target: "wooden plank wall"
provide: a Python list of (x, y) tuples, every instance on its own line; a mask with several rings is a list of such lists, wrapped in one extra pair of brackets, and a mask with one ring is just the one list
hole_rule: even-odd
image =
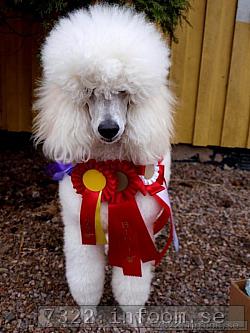
[[(188, 19), (191, 26), (185, 23), (177, 29), (179, 44), (172, 44), (172, 67), (170, 75), (172, 86), (178, 100), (175, 122), (176, 133), (175, 134), (174, 143), (187, 143), (200, 146), (250, 147), (250, 21), (250, 0), (191, 0), (192, 9), (188, 12)], [(38, 55), (39, 27), (20, 20), (16, 19), (10, 22), (12, 27), (17, 33), (12, 35), (6, 26), (0, 26), (0, 129), (6, 129), (10, 131), (31, 131), (32, 114), (31, 109), (33, 88), (35, 80), (38, 76)]]
[(232, 50), (232, 55), (230, 71), (228, 84), (226, 106), (225, 110), (222, 134), (221, 145), (223, 146), (250, 147), (250, 0), (239, 0)]
[[(173, 87), (179, 102), (175, 118), (176, 126), (175, 143), (189, 143), (200, 146), (246, 147), (250, 148), (249, 122), (250, 118), (250, 25), (249, 19), (250, 15), (250, 0), (192, 0), (192, 8), (189, 13), (188, 19), (192, 26), (185, 24), (178, 29), (179, 44), (172, 46), (172, 64), (171, 79), (173, 83)], [(241, 10), (245, 15), (242, 20)]]
[[(30, 29), (25, 21), (18, 19), (11, 22), (11, 28), (7, 26), (1, 26), (0, 35), (0, 107), (0, 128), (12, 131), (30, 131), (31, 127), (32, 114), (31, 111), (32, 89), (32, 45), (31, 38), (25, 37)], [(16, 32), (12, 33), (12, 29)]]

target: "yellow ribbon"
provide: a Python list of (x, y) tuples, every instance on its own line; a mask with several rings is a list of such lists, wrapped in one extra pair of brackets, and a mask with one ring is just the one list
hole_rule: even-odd
[(106, 179), (104, 175), (100, 172), (99, 171), (94, 169), (89, 169), (91, 170), (86, 171), (83, 176), (83, 182), (86, 187), (87, 188), (92, 191), (99, 192), (96, 208), (95, 213), (95, 226), (96, 240), (96, 244), (98, 244), (102, 245), (107, 243), (106, 237), (101, 224), (100, 210), (101, 206), (101, 201), (102, 189), (105, 188), (106, 184)]
[(102, 245), (107, 243), (106, 237), (101, 224), (100, 210), (101, 206), (101, 199), (102, 191), (100, 191), (99, 194), (98, 198), (97, 203), (95, 214), (95, 226), (96, 240), (96, 244), (98, 244)]

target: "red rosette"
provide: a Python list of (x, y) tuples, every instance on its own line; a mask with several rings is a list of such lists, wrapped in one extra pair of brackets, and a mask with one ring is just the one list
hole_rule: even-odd
[[(156, 179), (152, 180), (152, 183), (150, 184), (146, 184), (147, 179), (145, 179), (144, 174), (140, 176), (145, 186), (146, 191), (152, 196), (153, 196), (157, 193), (163, 190), (164, 188), (163, 183), (164, 185), (164, 165), (157, 164), (159, 165), (155, 166), (158, 168), (158, 172), (157, 170), (158, 175)], [(153, 177), (150, 179), (147, 181), (151, 182), (151, 179), (154, 178), (155, 178), (153, 174)]]
[(107, 164), (104, 162), (98, 162), (92, 159), (85, 163), (80, 163), (75, 166), (72, 172), (71, 177), (72, 183), (74, 188), (78, 194), (84, 195), (84, 193), (87, 189), (83, 182), (83, 176), (86, 171), (93, 169), (98, 171), (102, 173), (106, 179), (106, 185), (105, 187), (102, 191), (102, 201), (110, 201), (114, 194), (117, 187), (117, 180), (114, 176), (112, 172), (108, 167), (107, 169)]
[(111, 203), (121, 203), (121, 202), (130, 200), (135, 197), (136, 193), (141, 192), (145, 196), (147, 192), (143, 183), (137, 172), (137, 167), (132, 163), (128, 161), (123, 161), (115, 160), (111, 161), (107, 160), (106, 163), (108, 167), (114, 175), (115, 173), (118, 179), (119, 178), (118, 174), (124, 175), (127, 180), (127, 185), (124, 189), (120, 190), (117, 188), (110, 201), (108, 200)]
[[(99, 217), (100, 211), (97, 212), (98, 204), (98, 200), (102, 200), (109, 201), (113, 196), (115, 192), (117, 185), (117, 179), (113, 175), (111, 171), (107, 168), (105, 162), (97, 162), (94, 160), (90, 160), (86, 163), (80, 163), (76, 165), (72, 172), (71, 178), (73, 186), (78, 194), (82, 195), (83, 199), (82, 200), (80, 214), (80, 223), (82, 240), (82, 244), (94, 245), (97, 243), (96, 226), (96, 213)], [(97, 175), (101, 176), (102, 181), (101, 186), (96, 186), (95, 181), (95, 174), (89, 177), (90, 182), (86, 182), (91, 186), (85, 187), (88, 186), (84, 183), (84, 179), (83, 177), (87, 175), (89, 171), (97, 172)]]
[(158, 233), (159, 231), (163, 229), (170, 219), (170, 234), (166, 244), (163, 249), (163, 250), (158, 253), (158, 257), (155, 263), (158, 263), (163, 256), (165, 254), (171, 243), (173, 238), (173, 224), (171, 214), (171, 209), (169, 205), (163, 200), (161, 198), (158, 194), (163, 191), (167, 191), (166, 185), (164, 177), (164, 165), (158, 163), (158, 165), (154, 167), (157, 168), (156, 175), (155, 174), (149, 179), (145, 179), (144, 175), (146, 170), (140, 165), (138, 169), (141, 176), (140, 176), (144, 184), (147, 191), (159, 204), (163, 209), (160, 215), (154, 223), (153, 228), (154, 234)]

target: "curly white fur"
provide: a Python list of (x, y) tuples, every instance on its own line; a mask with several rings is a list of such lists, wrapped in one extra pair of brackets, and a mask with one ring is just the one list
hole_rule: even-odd
[[(168, 47), (153, 24), (147, 22), (144, 16), (128, 8), (96, 5), (86, 10), (78, 10), (59, 20), (48, 36), (42, 48), (42, 57), (43, 75), (40, 87), (37, 92), (38, 97), (34, 108), (39, 111), (34, 123), (34, 135), (37, 143), (43, 142), (44, 155), (62, 162), (78, 162), (94, 158), (98, 160), (115, 159), (124, 159), (143, 164), (153, 164), (165, 157), (167, 164), (167, 174), (169, 178), (169, 164), (170, 140), (172, 128), (172, 110), (173, 98), (166, 83), (170, 64)], [(105, 259), (102, 246), (82, 246), (79, 225), (79, 212), (81, 199), (73, 190), (68, 176), (60, 184), (60, 197), (65, 228), (65, 248), (67, 277), (72, 294), (79, 304), (98, 304), (103, 288)], [(123, 90), (128, 94), (129, 98), (125, 130), (119, 141), (110, 145), (99, 141), (94, 135), (87, 103), (94, 91), (102, 93), (107, 99)], [(143, 278), (124, 277), (120, 268), (115, 268), (112, 283), (115, 296), (120, 303), (143, 304), (148, 298), (152, 274), (150, 264), (143, 264)], [(136, 196), (137, 202), (150, 232), (152, 232), (152, 224), (159, 211), (158, 205), (149, 197)], [(104, 228), (107, 221), (107, 213), (104, 206), (102, 210), (102, 217)]]

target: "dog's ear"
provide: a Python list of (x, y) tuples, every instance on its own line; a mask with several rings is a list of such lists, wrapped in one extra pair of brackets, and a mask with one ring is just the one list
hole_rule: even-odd
[(76, 105), (70, 97), (58, 86), (42, 82), (41, 86), (36, 90), (37, 98), (34, 104), (34, 109), (37, 113), (33, 123), (33, 136), (36, 144), (43, 143), (43, 150), (45, 155), (50, 158), (64, 163), (88, 159), (90, 151), (89, 147), (91, 137), (89, 133), (90, 128), (88, 111), (84, 105), (80, 107)]
[(127, 135), (127, 143), (126, 145), (129, 150), (129, 154), (135, 163), (139, 163), (146, 164), (155, 163), (163, 158), (170, 149), (170, 144), (173, 128), (173, 112), (175, 100), (171, 92), (168, 87), (162, 86), (157, 93), (151, 96), (143, 103), (133, 105), (131, 110), (128, 112)]

